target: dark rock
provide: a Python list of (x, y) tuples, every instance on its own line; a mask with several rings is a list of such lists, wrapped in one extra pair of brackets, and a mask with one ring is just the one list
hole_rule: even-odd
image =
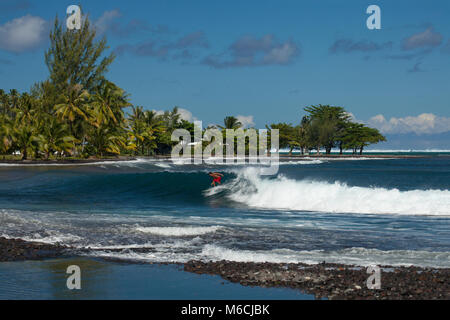
[(322, 263), (318, 265), (295, 264), (257, 263), (246, 263), (226, 261), (204, 263), (196, 261), (191, 261), (184, 264), (184, 270), (200, 274), (204, 273), (221, 275), (224, 279), (244, 285), (257, 285), (267, 287), (287, 287), (297, 289), (310, 294), (314, 294), (317, 299), (325, 297), (331, 299), (450, 299), (450, 269), (441, 269), (410, 267), (400, 267), (382, 266), (390, 269), (394, 272), (383, 272), (382, 277), (382, 286), (380, 290), (371, 290), (366, 287), (366, 282), (368, 275), (365, 268), (354, 268), (355, 266)]
[(53, 258), (58, 257), (64, 254), (69, 248), (64, 246), (51, 244), (46, 244), (34, 242), (28, 242), (18, 239), (7, 239), (0, 236), (0, 261), (11, 261), (30, 260), (34, 260), (48, 258)]

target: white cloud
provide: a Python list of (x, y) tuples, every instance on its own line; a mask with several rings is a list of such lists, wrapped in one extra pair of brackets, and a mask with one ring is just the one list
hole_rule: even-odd
[(404, 50), (413, 50), (418, 48), (433, 47), (439, 46), (442, 42), (443, 36), (439, 33), (434, 31), (432, 27), (429, 28), (422, 32), (415, 34), (408, 38), (403, 41), (402, 48)]
[(39, 17), (27, 15), (7, 22), (0, 26), (0, 48), (11, 52), (18, 53), (33, 49), (37, 47), (44, 42), (47, 37), (49, 25), (47, 21)]
[(194, 117), (193, 117), (192, 113), (186, 109), (180, 108), (179, 107), (178, 112), (181, 116), (181, 119), (192, 122), (193, 121), (198, 120)]
[(349, 112), (345, 112), (350, 118), (349, 120), (353, 122), (360, 123), (364, 123), (364, 121), (357, 119), (355, 115), (353, 113)]
[(254, 117), (251, 115), (247, 116), (239, 115), (236, 117), (241, 124), (242, 124), (244, 128), (246, 128), (254, 126)]
[(290, 63), (290, 62), (292, 58), (296, 53), (298, 49), (293, 43), (289, 42), (283, 44), (278, 47), (273, 48), (265, 55), (263, 59), (264, 63), (269, 64), (285, 64)]
[(441, 133), (450, 131), (450, 118), (446, 117), (439, 117), (431, 113), (424, 113), (415, 117), (411, 116), (400, 118), (393, 117), (388, 120), (381, 114), (374, 116), (367, 121), (367, 124), (378, 129), (383, 133), (389, 134), (402, 133), (431, 134)]
[(108, 11), (105, 11), (98, 19), (95, 23), (95, 27), (98, 34), (103, 34), (113, 25), (113, 21), (117, 18), (121, 17), (122, 15), (120, 11), (116, 9)]

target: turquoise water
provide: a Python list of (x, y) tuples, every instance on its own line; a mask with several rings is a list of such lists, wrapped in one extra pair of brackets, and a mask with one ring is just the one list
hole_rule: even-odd
[[(223, 280), (218, 276), (198, 275), (182, 271), (181, 267), (174, 265), (156, 265), (109, 262), (96, 259), (77, 258), (73, 259), (61, 259), (42, 261), (18, 262), (10, 262), (0, 263), (0, 300), (7, 299), (59, 299), (116, 299), (125, 300), (129, 299), (186, 300), (224, 299), (229, 300), (236, 299), (243, 300), (254, 299), (261, 300), (296, 299), (307, 300), (314, 299), (312, 295), (304, 294), (297, 290), (278, 288), (246, 287)], [(65, 271), (69, 265), (78, 265), (81, 269), (81, 290), (68, 290), (66, 284), (68, 276)]]
[[(322, 159), (308, 160), (292, 158), (285, 159), (280, 163), (278, 175), (263, 176), (258, 166), (240, 165), (197, 165), (160, 160), (140, 159), (135, 161), (78, 165), (31, 166), (0, 165), (0, 235), (13, 238), (65, 244), (90, 250), (82, 254), (92, 257), (111, 257), (127, 261), (158, 262), (183, 262), (193, 259), (208, 261), (215, 260), (322, 263), (322, 261), (363, 265), (375, 264), (450, 267), (450, 156), (441, 154), (423, 158), (405, 159)], [(207, 171), (222, 171), (225, 177), (220, 187), (212, 188)]]

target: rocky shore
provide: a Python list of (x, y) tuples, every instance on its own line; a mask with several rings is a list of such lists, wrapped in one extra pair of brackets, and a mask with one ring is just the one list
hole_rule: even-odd
[(36, 242), (28, 242), (23, 240), (17, 239), (7, 239), (0, 236), (0, 262), (9, 261), (35, 260), (47, 258), (53, 258), (61, 256), (68, 248), (63, 246), (57, 245), (40, 243)]
[(298, 289), (309, 294), (314, 294), (317, 299), (325, 298), (333, 300), (348, 299), (392, 300), (396, 299), (409, 300), (420, 299), (428, 300), (433, 299), (446, 300), (450, 299), (450, 269), (443, 269), (408, 267), (394, 267), (384, 266), (381, 270), (381, 289), (367, 289), (367, 280), (369, 276), (366, 268), (347, 265), (321, 263), (317, 265), (295, 264), (261, 263), (247, 263), (225, 261), (204, 263), (199, 261), (190, 261), (184, 265), (184, 270), (192, 273), (201, 274), (219, 275), (226, 280), (246, 286), (283, 287)]

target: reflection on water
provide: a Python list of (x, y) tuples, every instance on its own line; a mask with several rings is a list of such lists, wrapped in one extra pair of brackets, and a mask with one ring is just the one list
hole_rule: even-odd
[[(37, 265), (40, 271), (39, 273), (49, 275), (47, 280), (50, 285), (50, 291), (53, 299), (93, 299), (107, 295), (104, 287), (98, 285), (98, 281), (103, 281), (108, 282), (111, 274), (109, 265), (97, 260), (81, 259), (73, 258), (75, 259), (56, 260), (50, 261), (47, 263), (41, 263)], [(85, 279), (87, 281), (82, 281), (82, 290), (66, 290), (66, 284), (67, 278), (71, 275), (66, 273), (67, 268), (72, 265), (76, 265), (80, 267), (81, 271), (81, 280)]]
[[(245, 287), (238, 284), (226, 282), (218, 276), (200, 275), (193, 274), (182, 271), (179, 266), (169, 265), (134, 264), (110, 262), (97, 259), (79, 258), (40, 261), (8, 262), (0, 263), (0, 299), (18, 300), (23, 299), (55, 299), (59, 300), (72, 299), (217, 299), (313, 299), (313, 295), (307, 295), (295, 290), (278, 288)], [(69, 265), (78, 265), (81, 269), (81, 290), (69, 290), (66, 286), (67, 279), (70, 275), (65, 273)]]

